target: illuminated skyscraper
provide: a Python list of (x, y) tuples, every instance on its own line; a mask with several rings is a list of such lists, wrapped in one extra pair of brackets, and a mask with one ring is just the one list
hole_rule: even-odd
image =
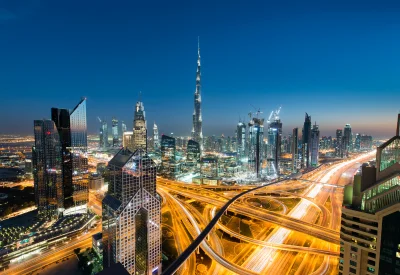
[(127, 131), (127, 127), (125, 123), (123, 122), (125, 121), (121, 121), (121, 138), (123, 135), (123, 133)]
[(280, 118), (279, 119), (280, 108), (276, 111), (272, 111), (272, 112), (268, 120), (268, 132), (267, 155), (267, 173), (270, 175), (274, 175), (279, 174), (279, 159), (281, 154), (282, 132), (282, 124)]
[(354, 148), (357, 152), (358, 151), (361, 149), (361, 138), (360, 134), (357, 133), (355, 137)]
[(59, 135), (55, 123), (51, 120), (34, 120), (34, 131), (35, 143), (32, 152), (35, 198), (39, 216), (41, 218), (50, 220), (58, 217), (64, 207), (63, 183), (62, 178), (62, 150)]
[(118, 262), (120, 262), (130, 274), (151, 275), (156, 275), (161, 274), (161, 204), (156, 192), (156, 165), (143, 149), (139, 149), (134, 153), (123, 147), (114, 157), (109, 163), (107, 168), (109, 177), (109, 187), (108, 192), (103, 201), (102, 233), (103, 237), (103, 267), (106, 268)]
[(400, 229), (399, 225), (400, 213), (400, 194), (399, 190), (400, 182), (400, 137), (396, 131), (396, 135), (378, 147), (376, 151), (376, 165), (362, 165), (361, 172), (354, 176), (354, 182), (346, 186), (344, 190), (344, 198), (341, 218), (339, 275), (350, 274), (399, 274), (400, 266)]
[(311, 166), (315, 167), (318, 166), (319, 162), (319, 153), (320, 135), (319, 126), (315, 123), (313, 126), (311, 133)]
[(203, 151), (203, 143), (202, 124), (201, 103), (201, 74), (200, 53), (200, 47), (198, 43), (198, 58), (197, 62), (196, 83), (196, 88), (194, 96), (194, 105), (193, 122), (192, 135), (192, 139), (200, 144), (201, 151)]
[(189, 140), (187, 146), (187, 163), (190, 165), (195, 165), (199, 162), (200, 158), (200, 146), (197, 142), (193, 140)]
[(352, 145), (353, 141), (352, 138), (352, 130), (350, 124), (346, 124), (344, 128), (343, 138), (343, 142), (344, 156), (348, 157), (348, 154), (351, 150), (352, 152)]
[(236, 134), (237, 138), (237, 157), (239, 161), (242, 161), (246, 156), (245, 152), (246, 148), (246, 126), (243, 122), (239, 122), (237, 126)]
[(153, 131), (153, 139), (154, 151), (158, 151), (160, 149), (160, 145), (158, 129), (157, 125), (154, 122)]
[(128, 148), (129, 150), (133, 151), (134, 147), (133, 146), (133, 132), (131, 131), (125, 131), (123, 134), (123, 146), (124, 148)]
[(298, 128), (294, 128), (293, 130), (292, 139), (292, 173), (296, 173), (298, 169), (298, 161), (299, 157), (298, 148)]
[(142, 149), (147, 152), (147, 123), (146, 125), (144, 106), (142, 102), (138, 101), (136, 104), (135, 108), (133, 126), (133, 146), (132, 151), (136, 151), (138, 149)]
[(343, 130), (341, 129), (337, 129), (336, 132), (336, 145), (335, 152), (337, 157), (343, 158)]
[(86, 101), (84, 97), (79, 103), (71, 112), (67, 109), (51, 108), (51, 114), (52, 118), (57, 128), (61, 144), (62, 156), (62, 169), (64, 201), (64, 215), (80, 213), (87, 213), (88, 191), (88, 178), (87, 139), (86, 103)]
[(302, 168), (306, 168), (310, 166), (311, 164), (311, 153), (310, 155), (311, 149), (311, 116), (309, 116), (306, 112), (305, 116), (305, 120), (302, 132)]
[(264, 140), (263, 142), (264, 134), (264, 118), (252, 117), (248, 125), (249, 129), (249, 148), (248, 157), (249, 171), (254, 172), (257, 178), (260, 178), (262, 173), (262, 166), (264, 151)]
[(109, 147), (108, 136), (108, 126), (106, 121), (99, 118), (98, 118), (101, 124), (101, 126), (99, 132), (99, 148), (103, 148), (104, 149)]
[(112, 118), (112, 134), (113, 138), (112, 141), (112, 145), (113, 147), (117, 147), (119, 146), (119, 142), (118, 127), (118, 120), (116, 118)]
[(176, 142), (175, 138), (164, 135), (162, 135), (161, 140), (161, 171), (163, 175), (164, 176), (168, 178), (175, 179), (176, 174), (177, 170), (176, 161)]

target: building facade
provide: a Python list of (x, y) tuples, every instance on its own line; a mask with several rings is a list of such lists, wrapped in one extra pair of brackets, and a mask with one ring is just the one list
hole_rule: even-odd
[(306, 112), (305, 117), (305, 121), (303, 126), (302, 135), (302, 163), (301, 168), (306, 168), (310, 167), (311, 163), (311, 116), (309, 116)]
[(156, 192), (156, 166), (152, 159), (150, 159), (144, 150), (139, 149), (134, 153), (123, 147), (114, 157), (109, 163), (107, 169), (109, 180), (109, 189), (107, 194), (103, 200), (103, 222), (102, 226), (103, 242), (103, 267), (107, 268), (118, 262), (120, 262), (130, 274), (147, 275), (152, 275), (161, 274), (161, 204)]
[(350, 153), (353, 149), (353, 142), (352, 133), (352, 129), (350, 124), (346, 124), (344, 128), (343, 139), (343, 155), (347, 157), (349, 156), (349, 151)]
[(119, 147), (120, 145), (119, 140), (118, 125), (118, 121), (115, 117), (113, 118), (112, 119), (112, 146), (115, 147)]
[(344, 157), (343, 138), (343, 130), (341, 129), (337, 129), (336, 132), (336, 144), (335, 151), (336, 157), (342, 158)]
[(315, 123), (313, 126), (311, 134), (311, 166), (315, 167), (319, 165), (319, 151), (320, 139), (320, 135), (319, 126)]
[(237, 156), (238, 160), (241, 161), (246, 157), (246, 143), (247, 145), (246, 138), (246, 124), (242, 122), (239, 122), (237, 126), (236, 133), (236, 144), (237, 150), (236, 148)]
[(363, 165), (361, 172), (355, 176), (353, 184), (346, 186), (343, 204), (340, 237), (340, 246), (339, 275), (349, 274), (353, 275), (394, 274), (400, 274), (400, 228), (398, 224), (400, 217), (400, 137), (398, 131), (395, 136), (377, 148), (376, 157), (376, 166), (370, 165)]
[(153, 131), (153, 147), (154, 151), (158, 151), (160, 148), (160, 144), (158, 128), (156, 124), (154, 122)]
[(203, 142), (202, 123), (201, 102), (201, 73), (200, 52), (200, 47), (198, 43), (198, 57), (197, 61), (196, 82), (196, 88), (194, 96), (194, 109), (192, 123), (193, 121), (192, 134), (192, 139), (200, 144), (201, 151), (203, 151)]
[(62, 179), (62, 148), (58, 132), (55, 123), (51, 120), (34, 120), (34, 132), (35, 144), (32, 151), (33, 170), (34, 180), (35, 198), (39, 217), (45, 219), (51, 220), (57, 218), (61, 213), (64, 206), (63, 177)]
[(136, 103), (134, 116), (133, 127), (133, 140), (132, 151), (136, 151), (138, 149), (143, 149), (141, 150), (147, 151), (147, 124), (145, 118), (145, 114), (144, 107), (143, 103), (139, 101), (139, 102)]
[(161, 174), (165, 177), (172, 179), (175, 179), (177, 171), (176, 154), (176, 142), (175, 138), (164, 135), (162, 135), (161, 140)]
[(299, 155), (298, 148), (299, 150), (298, 141), (298, 128), (294, 128), (293, 130), (292, 139), (292, 173), (297, 173), (299, 167), (298, 166)]
[(248, 125), (249, 133), (248, 138), (249, 136), (249, 142), (248, 161), (249, 171), (253, 173), (258, 178), (260, 178), (262, 174), (262, 165), (264, 157), (264, 119), (262, 118), (253, 117), (250, 121)]

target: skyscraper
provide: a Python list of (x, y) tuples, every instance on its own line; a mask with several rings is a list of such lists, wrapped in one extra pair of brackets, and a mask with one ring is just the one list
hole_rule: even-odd
[(197, 142), (193, 140), (189, 140), (187, 146), (187, 163), (190, 165), (195, 165), (199, 162), (200, 158), (200, 146)]
[(121, 138), (123, 135), (123, 133), (127, 131), (127, 127), (125, 123), (123, 122), (125, 121), (121, 121)]
[(133, 152), (137, 150), (138, 149), (142, 149), (147, 152), (147, 123), (146, 125), (144, 106), (142, 102), (138, 101), (136, 104), (135, 108), (133, 126)]
[(292, 139), (293, 139), (292, 144), (292, 173), (297, 173), (298, 165), (298, 128), (294, 128), (293, 130)]
[(313, 126), (311, 133), (311, 166), (315, 167), (318, 166), (319, 162), (319, 148), (320, 140), (319, 142), (320, 136), (319, 126), (315, 123)]
[(399, 225), (400, 213), (400, 195), (399, 191), (400, 181), (400, 137), (397, 132), (396, 135), (378, 147), (376, 153), (376, 165), (363, 165), (359, 174), (355, 175), (353, 183), (345, 187), (340, 234), (340, 248), (339, 275), (350, 274), (398, 274), (400, 269), (400, 229)]
[(59, 135), (55, 123), (51, 120), (34, 120), (34, 130), (35, 144), (32, 151), (35, 199), (38, 210), (39, 217), (45, 219), (52, 219), (58, 217), (64, 207), (63, 183), (62, 178), (62, 150)]
[(87, 213), (88, 191), (88, 178), (87, 139), (86, 103), (86, 98), (83, 98), (73, 110), (54, 108), (51, 109), (51, 116), (57, 128), (61, 144), (62, 156), (62, 173), (63, 181), (64, 203), (64, 215), (80, 213)]
[(196, 83), (196, 88), (194, 96), (194, 105), (193, 122), (192, 135), (192, 139), (200, 144), (201, 151), (203, 151), (203, 143), (202, 124), (201, 103), (201, 74), (200, 53), (200, 47), (198, 43), (198, 58), (197, 62)]
[(118, 127), (118, 121), (115, 117), (113, 118), (112, 119), (112, 137), (113, 135), (112, 144), (113, 147), (117, 147), (119, 146), (119, 142)]
[(246, 154), (245, 155), (246, 145), (246, 126), (243, 122), (239, 122), (237, 126), (236, 134), (237, 138), (237, 157), (239, 161), (241, 161), (245, 158)]
[(311, 162), (311, 153), (310, 155), (311, 147), (311, 116), (309, 116), (306, 112), (305, 116), (305, 120), (302, 132), (302, 168), (307, 168), (310, 166)]
[(353, 146), (352, 145), (353, 141), (352, 140), (352, 131), (351, 126), (350, 124), (346, 124), (344, 128), (343, 139), (344, 156), (348, 157), (348, 153), (351, 151)]
[(337, 129), (336, 132), (336, 145), (335, 152), (337, 157), (343, 158), (343, 130), (341, 129)]
[(359, 133), (357, 133), (355, 137), (354, 148), (355, 150), (359, 151), (361, 148), (361, 137)]
[(268, 120), (268, 135), (267, 156), (267, 160), (268, 174), (270, 175), (275, 174), (273, 175), (279, 174), (279, 159), (281, 154), (282, 132), (282, 124), (280, 118), (279, 119), (280, 108), (276, 111), (272, 111), (272, 112)]
[(161, 204), (156, 193), (156, 166), (152, 159), (150, 159), (144, 150), (140, 148), (134, 153), (123, 147), (109, 163), (107, 168), (109, 177), (109, 190), (102, 203), (103, 207), (102, 229), (103, 233), (103, 268), (109, 267), (115, 263), (120, 262), (130, 274), (135, 274), (145, 275), (152, 274), (156, 275), (161, 273)]
[(153, 139), (154, 151), (158, 151), (160, 149), (160, 145), (158, 129), (157, 125), (154, 122), (153, 131)]
[(177, 170), (176, 163), (176, 142), (175, 138), (164, 135), (162, 135), (161, 140), (161, 171), (163, 175), (164, 176), (168, 178), (175, 179), (176, 174)]
[(124, 148), (128, 148), (129, 150), (133, 151), (134, 148), (133, 143), (133, 132), (131, 131), (125, 131), (123, 134), (123, 140), (122, 138)]
[(108, 126), (106, 121), (99, 118), (98, 118), (101, 124), (99, 132), (99, 148), (100, 148), (104, 149), (109, 147), (108, 136)]
[(248, 157), (249, 171), (254, 172), (257, 178), (260, 178), (262, 173), (262, 166), (264, 150), (263, 148), (264, 146), (264, 118), (252, 117), (248, 125), (249, 129), (249, 148)]

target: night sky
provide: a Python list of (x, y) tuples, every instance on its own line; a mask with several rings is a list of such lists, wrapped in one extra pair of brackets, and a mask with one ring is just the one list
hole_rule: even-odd
[(83, 96), (87, 97), (88, 127), (89, 133), (95, 133), (99, 127), (96, 117), (106, 118), (110, 124), (113, 116), (126, 122), (128, 129), (132, 127), (133, 107), (141, 91), (150, 130), (154, 120), (158, 125), (161, 133), (173, 132), (178, 135), (189, 135), (191, 130), (197, 54), (197, 37), (200, 36), (202, 63), (202, 91), (203, 131), (205, 135), (232, 135), (240, 116), (247, 121), (249, 112), (260, 109), (266, 118), (273, 109), (282, 106), (281, 116), (284, 134), (292, 131), (293, 127), (302, 127), (306, 111), (320, 125), (321, 135), (333, 135), (336, 129), (350, 122), (354, 132), (368, 133), (378, 137), (391, 137), (395, 131), (395, 122), (400, 106), (400, 1), (320, 1), (316, 2), (296, 1), (228, 1), (224, 0), (140, 1), (101, 1), (47, 0), (38, 1), (0, 0), (0, 133), (33, 134), (33, 119), (50, 118), (50, 107), (73, 108)]

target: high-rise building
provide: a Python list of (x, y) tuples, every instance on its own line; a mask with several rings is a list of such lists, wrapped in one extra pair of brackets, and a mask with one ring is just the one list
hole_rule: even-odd
[(236, 132), (237, 140), (237, 157), (239, 161), (243, 161), (243, 160), (246, 156), (246, 126), (243, 122), (239, 122), (237, 126)]
[(194, 105), (193, 122), (192, 135), (192, 139), (200, 144), (201, 151), (203, 151), (203, 144), (202, 123), (201, 102), (201, 74), (200, 53), (200, 47), (198, 43), (198, 57), (197, 62), (196, 83), (196, 88), (194, 96)]
[(112, 118), (112, 135), (113, 137), (112, 142), (112, 146), (115, 147), (119, 147), (119, 143), (118, 126), (118, 120), (116, 118)]
[(37, 205), (39, 217), (45, 219), (52, 219), (58, 217), (64, 207), (64, 200), (62, 174), (62, 150), (59, 135), (55, 123), (51, 120), (34, 120), (34, 131), (35, 143), (32, 152), (34, 183), (36, 205)]
[(319, 162), (319, 155), (320, 135), (319, 126), (315, 123), (313, 126), (311, 133), (311, 166), (315, 167), (318, 166)]
[(354, 150), (359, 151), (361, 148), (361, 137), (359, 133), (357, 133), (355, 137), (354, 148)]
[(102, 202), (103, 206), (102, 228), (103, 240), (103, 267), (107, 268), (118, 262), (120, 262), (130, 274), (141, 274), (145, 275), (152, 274), (161, 274), (161, 204), (156, 192), (156, 164), (148, 156), (144, 150), (140, 148), (133, 153), (126, 148), (122, 148), (108, 164), (109, 186), (108, 192)]
[(398, 226), (400, 217), (400, 194), (399, 190), (400, 182), (400, 137), (397, 132), (395, 136), (377, 148), (376, 157), (376, 166), (369, 165), (363, 165), (361, 172), (354, 177), (354, 182), (345, 187), (340, 236), (340, 248), (339, 275), (350, 274), (399, 274), (400, 266), (400, 227)]
[(268, 121), (268, 133), (267, 156), (267, 166), (268, 164), (267, 172), (269, 175), (273, 174), (275, 175), (280, 173), (279, 164), (279, 159), (281, 155), (282, 131), (282, 125), (281, 121), (279, 117), (280, 108), (276, 111), (272, 111), (272, 112)]
[(349, 152), (351, 152), (353, 147), (352, 144), (353, 143), (352, 136), (352, 131), (351, 126), (350, 124), (346, 124), (344, 128), (343, 139), (343, 145), (344, 153), (343, 151), (344, 156), (348, 157)]
[(362, 134), (360, 138), (360, 150), (367, 151), (372, 149), (372, 144), (373, 140), (372, 136)]
[(131, 131), (125, 131), (123, 134), (123, 140), (122, 138), (123, 143), (123, 147), (126, 148), (127, 148), (132, 151), (134, 150), (133, 139), (133, 132)]
[(158, 129), (157, 125), (154, 122), (153, 131), (153, 141), (154, 151), (158, 151), (160, 149), (160, 145)]
[(248, 125), (249, 133), (249, 144), (248, 159), (249, 171), (253, 172), (257, 178), (260, 178), (262, 173), (262, 166), (264, 151), (264, 120), (263, 118), (253, 117), (250, 121)]
[(100, 120), (99, 118), (101, 125), (99, 132), (99, 148), (100, 148), (104, 149), (109, 147), (108, 136), (108, 126), (106, 121), (104, 120)]
[(298, 169), (298, 161), (299, 157), (298, 148), (298, 128), (294, 128), (293, 130), (292, 139), (292, 173), (297, 173)]
[(198, 163), (200, 159), (200, 155), (201, 151), (200, 150), (200, 144), (193, 140), (189, 140), (187, 146), (187, 160), (188, 164), (194, 165)]
[(127, 131), (127, 127), (125, 123), (123, 122), (125, 121), (121, 121), (121, 139), (123, 137), (123, 133)]
[(175, 138), (164, 135), (162, 135), (161, 140), (161, 171), (162, 175), (168, 178), (175, 179), (177, 170), (176, 161), (176, 142)]
[(337, 157), (342, 158), (343, 158), (343, 130), (341, 129), (337, 129), (336, 132), (336, 144), (335, 153)]
[(62, 172), (63, 182), (64, 204), (64, 210), (63, 215), (66, 215), (87, 212), (88, 192), (88, 179), (89, 173), (88, 169), (87, 148), (87, 131), (86, 108), (86, 100), (84, 97), (72, 111), (66, 109), (52, 108), (50, 113), (58, 131), (62, 150)]
[(134, 116), (133, 127), (133, 152), (140, 148), (144, 150), (145, 151), (147, 151), (147, 123), (146, 125), (144, 106), (142, 102), (138, 101), (136, 104)]
[(305, 120), (302, 132), (302, 168), (306, 168), (310, 167), (311, 163), (311, 153), (310, 155), (311, 149), (311, 116), (309, 116), (306, 112), (305, 116)]

